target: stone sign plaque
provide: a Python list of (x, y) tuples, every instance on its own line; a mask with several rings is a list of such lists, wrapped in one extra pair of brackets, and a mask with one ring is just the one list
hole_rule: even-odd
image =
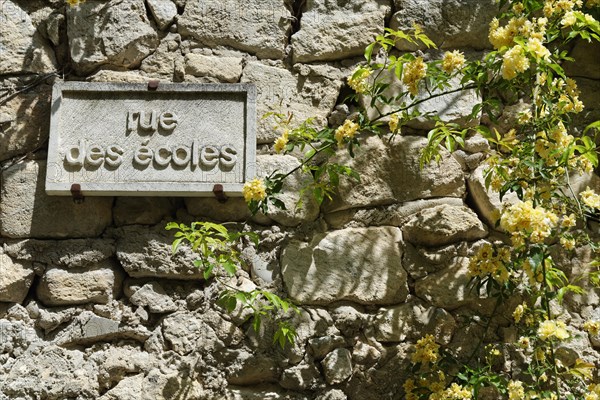
[(63, 82), (56, 84), (53, 91), (50, 136), (46, 182), (46, 193), (54, 195), (70, 195), (74, 184), (78, 184), (83, 195), (103, 195), (212, 196), (214, 185), (221, 184), (226, 195), (240, 196), (243, 184), (254, 176), (256, 145), (255, 133), (256, 117), (256, 97), (254, 84), (159, 84), (154, 90), (148, 84), (130, 84)]

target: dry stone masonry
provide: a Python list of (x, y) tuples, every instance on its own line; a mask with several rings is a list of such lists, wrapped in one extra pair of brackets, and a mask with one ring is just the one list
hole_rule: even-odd
[[(361, 176), (361, 183), (343, 179), (332, 200), (320, 206), (300, 188), (311, 178), (298, 171), (287, 181), (281, 199), (287, 208), (251, 216), (240, 197), (221, 203), (212, 197), (159, 197), (149, 191), (143, 197), (126, 195), (86, 196), (83, 202), (46, 193), (47, 158), (53, 151), (49, 145), (52, 86), (62, 81), (141, 84), (157, 79), (164, 83), (254, 84), (257, 92), (255, 175), (262, 177), (299, 166), (298, 154), (276, 155), (271, 144), (282, 133), (262, 114), (271, 111), (293, 114), (292, 126), (311, 116), (316, 127), (336, 127), (357, 110), (341, 103), (350, 92), (345, 79), (360, 61), (365, 46), (386, 27), (407, 28), (417, 21), (441, 49), (460, 49), (472, 58), (481, 58), (490, 47), (487, 38), (488, 23), (496, 13), (494, 0), (366, 0), (336, 1), (314, 0), (88, 0), (73, 8), (61, 0), (0, 0), (0, 399), (151, 400), (401, 400), (413, 344), (426, 333), (459, 354), (469, 355), (482, 328), (474, 313), (489, 313), (493, 304), (466, 288), (469, 255), (503, 235), (493, 224), (495, 211), (501, 206), (496, 193), (486, 190), (480, 165), (488, 142), (477, 136), (468, 139), (465, 148), (453, 154), (443, 152), (439, 162), (419, 168), (419, 155), (433, 122), (427, 112), (437, 112), (444, 120), (461, 122), (479, 99), (471, 90), (438, 97), (419, 106), (423, 115), (412, 121), (401, 136), (362, 138), (353, 160), (341, 150), (333, 159), (350, 164)], [(260, 240), (239, 250), (247, 266), (226, 284), (246, 291), (261, 287), (293, 300), (301, 311), (288, 317), (299, 333), (295, 344), (281, 348), (273, 344), (274, 324), (266, 319), (258, 332), (252, 329), (248, 311), (238, 308), (231, 315), (214, 303), (225, 286), (204, 277), (194, 263), (197, 256), (185, 245), (172, 253), (173, 233), (164, 229), (167, 222), (220, 221), (232, 229), (256, 230)], [(171, 157), (188, 157), (173, 147), (194, 145), (170, 140), (184, 125), (183, 115), (170, 108), (145, 109), (117, 107), (115, 121), (138, 140), (138, 129), (154, 130)], [(592, 290), (585, 296), (567, 297), (563, 314), (580, 339), (559, 353), (566, 365), (577, 358), (600, 362), (600, 341), (581, 332), (584, 319), (600, 319), (600, 292)], [(587, 109), (577, 124), (600, 118), (598, 46), (577, 41), (570, 52), (579, 62), (564, 67), (578, 82)], [(108, 150), (69, 136), (66, 165), (76, 169), (87, 155), (94, 162), (126, 148), (113, 137)], [(509, 299), (490, 323), (492, 341), (515, 341), (506, 321), (519, 299)], [(98, 127), (99, 114), (74, 107), (69, 118), (79, 119), (99, 141), (111, 133)], [(573, 276), (580, 274), (590, 253), (581, 248), (574, 260), (559, 260)], [(481, 118), (484, 123), (503, 131), (519, 113), (515, 106), (494, 122)], [(598, 176), (573, 177), (573, 188), (600, 187)], [(239, 112), (215, 122), (220, 128), (242, 123)], [(398, 52), (418, 50), (405, 43), (398, 43)], [(202, 128), (198, 115), (189, 129)], [(421, 49), (426, 59), (440, 54)], [(403, 89), (393, 86), (387, 89), (391, 95)]]

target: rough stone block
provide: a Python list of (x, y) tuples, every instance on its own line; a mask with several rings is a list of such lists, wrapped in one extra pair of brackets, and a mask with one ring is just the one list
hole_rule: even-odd
[(219, 221), (244, 221), (250, 218), (251, 214), (247, 205), (243, 198), (230, 198), (224, 203), (219, 202), (216, 198), (185, 198), (185, 203), (188, 213), (194, 216), (198, 216), (210, 218)]
[(400, 244), (402, 237), (399, 229), (391, 227), (379, 228), (352, 228), (316, 235), (309, 243), (293, 241), (284, 249), (281, 260), (283, 280), (291, 298), (302, 304), (327, 304), (341, 300), (348, 300), (364, 304), (391, 304), (404, 301), (408, 295), (407, 276), (402, 266)]
[(28, 13), (15, 2), (11, 0), (4, 0), (0, 5), (0, 75), (13, 74), (20, 74), (29, 72), (34, 73), (46, 73), (56, 70), (56, 60), (53, 52), (51, 48), (44, 40), (41, 34), (36, 30)]
[(0, 233), (4, 236), (12, 238), (70, 238), (93, 237), (99, 236), (112, 221), (112, 198), (87, 197), (83, 203), (75, 204), (71, 197), (57, 197), (45, 195), (44, 187), (46, 172), (46, 161), (27, 161), (15, 165), (2, 172), (2, 185), (0, 193)]
[(18, 263), (13, 261), (8, 255), (2, 253), (0, 249), (0, 302), (10, 302), (21, 303), (27, 295), (34, 278), (34, 271), (31, 264), (27, 261)]
[(153, 313), (162, 313), (173, 312), (177, 310), (177, 306), (171, 298), (167, 294), (161, 285), (157, 282), (149, 282), (133, 292), (129, 298), (132, 303), (138, 306), (147, 307)]
[(5, 252), (11, 256), (18, 260), (37, 262), (65, 268), (70, 268), (81, 267), (100, 262), (110, 257), (115, 254), (115, 245), (114, 240), (108, 239), (82, 239), (60, 240), (44, 240), (28, 239), (19, 241), (9, 241), (5, 246)]
[(81, 74), (88, 74), (102, 66), (110, 66), (118, 68), (130, 68), (138, 65), (141, 61), (155, 50), (159, 43), (157, 34), (150, 24), (146, 14), (146, 8), (143, 0), (112, 0), (108, 2), (100, 1), (88, 1), (80, 3), (77, 7), (67, 7), (67, 32), (69, 40), (71, 57), (76, 71)]
[(334, 60), (362, 55), (366, 46), (374, 40), (375, 36), (382, 33), (385, 25), (385, 20), (391, 10), (390, 0), (355, 0), (340, 2), (329, 2), (325, 0), (309, 0), (305, 4), (300, 23), (300, 30), (292, 36), (292, 45), (294, 62), (310, 62), (320, 60)]
[(375, 334), (375, 338), (380, 342), (391, 342), (416, 341), (427, 334), (432, 334), (438, 343), (448, 344), (452, 338), (456, 325), (454, 318), (446, 311), (440, 308), (428, 307), (418, 301), (404, 304), (392, 307), (380, 309), (374, 320)]
[(170, 279), (193, 280), (203, 279), (203, 271), (194, 265), (194, 261), (200, 258), (188, 248), (182, 245), (176, 253), (172, 254), (173, 233), (165, 230), (164, 225), (160, 224), (154, 227), (128, 226), (119, 229), (115, 232), (117, 237), (117, 256), (121, 264), (130, 277), (153, 277)]
[(419, 161), (421, 152), (427, 142), (425, 138), (413, 136), (398, 136), (390, 140), (371, 136), (366, 139), (360, 148), (355, 149), (355, 157), (351, 159), (346, 150), (339, 151), (335, 161), (350, 166), (361, 176), (361, 183), (357, 184), (352, 180), (341, 178), (338, 193), (332, 203), (325, 206), (328, 212), (338, 211), (353, 208), (370, 207), (437, 197), (462, 197), (465, 192), (464, 176), (460, 164), (445, 150), (441, 151), (440, 163), (433, 162), (421, 168)]
[(402, 228), (404, 240), (416, 244), (433, 247), (464, 241), (473, 241), (487, 236), (487, 229), (478, 218), (475, 213), (465, 206), (441, 205), (425, 209), (414, 215)]
[[(285, 180), (281, 194), (277, 196), (285, 205), (286, 209), (284, 210), (271, 206), (270, 207), (266, 217), (280, 224), (287, 226), (296, 226), (303, 222), (313, 221), (319, 216), (319, 205), (309, 191), (302, 196), (300, 194), (301, 189), (306, 186), (312, 181), (312, 177), (299, 170)], [(264, 178), (276, 171), (283, 173), (287, 173), (300, 165), (299, 160), (290, 155), (259, 155), (257, 158), (257, 177)], [(264, 215), (258, 214), (254, 219), (258, 222), (264, 222)], [(302, 200), (301, 205), (297, 203)]]
[(283, 59), (288, 33), (291, 28), (291, 13), (284, 0), (249, 0), (242, 3), (232, 0), (207, 0), (205, 1), (195, 1), (187, 3), (183, 14), (178, 21), (179, 32), (182, 36), (194, 39), (203, 44), (211, 47), (222, 46), (228, 46), (254, 54), (260, 58), (266, 58)]
[(177, 6), (170, 0), (145, 0), (156, 22), (161, 30), (164, 30), (169, 27), (169, 26), (177, 15)]
[[(391, 28), (397, 30), (410, 30), (415, 22), (421, 26), (426, 34), (441, 48), (446, 49), (464, 48), (483, 49), (491, 48), (488, 38), (489, 23), (498, 12), (498, 4), (493, 0), (394, 0), (396, 12), (392, 17), (390, 24)], [(402, 41), (397, 43), (396, 47), (402, 50), (414, 51), (416, 47), (408, 42)]]
[(600, 80), (600, 69), (598, 66), (598, 54), (600, 54), (600, 44), (595, 41), (589, 42), (583, 39), (578, 39), (568, 55), (576, 60), (571, 62), (566, 62), (562, 65), (567, 75), (599, 80)]
[(326, 380), (331, 385), (342, 383), (352, 375), (352, 360), (350, 351), (344, 348), (340, 348), (334, 350), (325, 357), (321, 363), (322, 364)]
[(210, 77), (218, 79), (219, 81), (233, 83), (238, 82), (242, 74), (242, 57), (213, 57), (200, 54), (190, 53), (185, 56), (185, 73), (197, 77)]
[(241, 82), (251, 82), (256, 84), (257, 90), (257, 115), (258, 119), (257, 138), (258, 143), (269, 143), (275, 140), (283, 132), (273, 129), (274, 121), (270, 118), (262, 119), (263, 115), (272, 111), (293, 113), (292, 125), (299, 125), (307, 119), (312, 117), (316, 125), (320, 127), (327, 127), (327, 117), (334, 107), (338, 98), (342, 82), (319, 76), (303, 76), (289, 71), (283, 68), (266, 65), (259, 62), (249, 62), (244, 69)]
[[(40, 85), (35, 89), (17, 95), (0, 106), (0, 161), (36, 150), (44, 144), (48, 138), (50, 117), (50, 95), (51, 91), (49, 85)], [(0, 49), (0, 60), (3, 58)]]
[(496, 221), (500, 214), (503, 203), (507, 204), (511, 204), (519, 200), (516, 193), (506, 193), (501, 202), (499, 193), (491, 189), (486, 189), (485, 183), (484, 172), (486, 169), (486, 165), (481, 165), (471, 173), (467, 182), (467, 187), (473, 203), (477, 212), (489, 227), (495, 228)]
[(114, 222), (116, 226), (129, 225), (135, 224), (152, 225), (156, 224), (166, 218), (171, 218), (175, 212), (176, 206), (171, 198), (157, 197), (117, 197), (113, 211)]
[(122, 274), (112, 260), (106, 260), (98, 264), (81, 269), (74, 269), (66, 270), (58, 268), (49, 268), (42, 277), (37, 287), (37, 296), (43, 303), (49, 306), (70, 305), (92, 303), (106, 304), (115, 297), (119, 293), (122, 280)]
[(470, 280), (468, 273), (468, 268), (469, 258), (463, 257), (457, 257), (445, 268), (429, 275), (415, 283), (415, 292), (416, 296), (429, 302), (433, 305), (448, 310), (453, 310), (464, 305), (471, 305), (484, 308), (489, 312), (495, 299), (481, 297), (477, 294), (471, 291), (468, 284)]

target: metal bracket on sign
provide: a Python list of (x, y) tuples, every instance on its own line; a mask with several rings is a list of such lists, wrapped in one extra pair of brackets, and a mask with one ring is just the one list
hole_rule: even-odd
[(228, 198), (225, 194), (224, 192), (223, 185), (221, 184), (215, 184), (213, 188), (213, 193), (218, 201), (218, 202), (223, 203), (227, 202)]
[(83, 203), (85, 199), (85, 198), (81, 192), (81, 185), (76, 183), (71, 185), (71, 189), (70, 190), (72, 197), (74, 203), (79, 204)]

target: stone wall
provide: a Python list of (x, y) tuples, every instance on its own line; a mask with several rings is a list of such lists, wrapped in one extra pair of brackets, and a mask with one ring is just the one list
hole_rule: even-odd
[[(362, 175), (362, 185), (343, 182), (334, 200), (321, 208), (308, 198), (301, 209), (294, 208), (305, 176), (293, 175), (283, 199), (289, 209), (251, 218), (244, 203), (233, 198), (223, 205), (211, 198), (89, 197), (77, 204), (69, 197), (47, 197), (44, 187), (51, 84), (58, 79), (117, 82), (253, 82), (257, 85), (259, 115), (279, 104), (300, 120), (314, 116), (320, 126), (340, 124), (353, 110), (339, 104), (349, 92), (345, 79), (361, 59), (363, 48), (385, 27), (404, 28), (417, 21), (442, 49), (462, 49), (473, 59), (487, 51), (487, 24), (496, 12), (494, 0), (353, 0), (343, 1), (309, 0), (133, 0), (87, 1), (76, 8), (65, 6), (62, 0), (0, 0), (0, 399), (278, 399), (359, 400), (400, 399), (414, 342), (427, 332), (460, 355), (470, 354), (483, 327), (475, 314), (491, 312), (491, 302), (466, 289), (468, 257), (485, 242), (503, 238), (489, 223), (498, 200), (484, 189), (479, 165), (488, 144), (478, 136), (469, 139), (464, 149), (420, 170), (418, 159), (430, 121), (416, 121), (408, 133), (389, 142), (375, 137), (367, 138), (350, 164)], [(249, 267), (229, 283), (245, 289), (263, 287), (294, 300), (302, 310), (293, 320), (300, 334), (295, 344), (282, 349), (272, 344), (273, 325), (267, 321), (256, 333), (242, 312), (229, 315), (213, 303), (223, 287), (204, 279), (193, 265), (194, 255), (185, 247), (171, 255), (172, 235), (164, 229), (167, 221), (190, 222), (196, 220), (224, 221), (260, 233), (260, 244), (242, 249)], [(580, 331), (585, 318), (600, 319), (600, 292), (592, 289), (586, 297), (569, 297), (562, 312), (579, 338), (565, 354), (565, 364), (578, 357), (599, 364), (600, 341)], [(598, 48), (579, 41), (571, 49), (579, 62), (565, 67), (579, 82), (587, 108), (580, 123), (600, 118)], [(268, 122), (258, 120), (258, 175), (299, 165), (296, 157), (275, 155), (271, 145), (277, 134)], [(490, 342), (514, 341), (508, 318), (518, 299), (504, 303), (491, 324)], [(469, 113), (476, 97), (444, 98), (429, 106), (453, 121)], [(566, 260), (573, 275), (584, 267), (579, 260)], [(598, 185), (594, 175), (578, 183)]]

